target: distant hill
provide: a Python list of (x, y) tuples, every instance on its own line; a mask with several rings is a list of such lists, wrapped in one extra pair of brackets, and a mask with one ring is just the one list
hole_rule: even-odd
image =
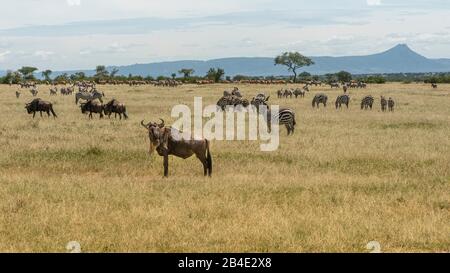
[[(344, 70), (354, 74), (402, 73), (443, 72), (450, 72), (450, 59), (429, 59), (413, 51), (405, 44), (400, 44), (384, 52), (372, 55), (362, 56), (328, 57), (311, 57), (316, 64), (301, 70), (320, 75), (329, 73), (333, 73)], [(190, 60), (129, 65), (125, 66), (116, 66), (119, 70), (119, 75), (127, 75), (131, 74), (135, 75), (156, 77), (161, 75), (165, 76), (169, 76), (183, 68), (191, 68), (195, 70), (195, 75), (203, 76), (212, 67), (219, 67), (224, 69), (227, 76), (243, 75), (250, 76), (284, 76), (289, 75), (285, 67), (279, 66), (274, 66), (273, 57), (269, 58), (259, 57), (238, 57), (236, 58), (226, 58), (203, 61)], [(68, 71), (54, 72), (52, 76), (56, 76), (65, 73), (71, 74), (80, 71)], [(86, 71), (81, 71), (89, 75), (94, 75), (93, 69)], [(107, 69), (112, 70), (112, 66)]]

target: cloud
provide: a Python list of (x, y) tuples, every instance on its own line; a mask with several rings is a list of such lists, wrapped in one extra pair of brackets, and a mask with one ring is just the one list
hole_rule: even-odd
[(7, 51), (0, 52), (0, 61), (3, 61), (7, 55), (11, 54), (11, 51), (7, 50)]
[(378, 6), (382, 5), (381, 0), (367, 0), (367, 5), (370, 6)]
[(33, 56), (40, 58), (44, 60), (45, 60), (52, 56), (53, 55), (55, 55), (55, 53), (51, 51), (40, 50), (33, 52)]
[(81, 4), (81, 0), (67, 0), (67, 5), (72, 7), (73, 6), (80, 6)]

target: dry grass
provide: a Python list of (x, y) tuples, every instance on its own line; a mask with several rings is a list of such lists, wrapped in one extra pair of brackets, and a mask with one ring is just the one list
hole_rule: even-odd
[[(450, 250), (450, 86), (440, 85), (437, 91), (426, 85), (387, 84), (351, 92), (352, 102), (349, 110), (336, 111), (332, 104), (339, 91), (316, 87), (303, 99), (276, 99), (276, 90), (281, 86), (239, 86), (245, 96), (250, 97), (261, 91), (271, 94), (271, 102), (296, 109), (298, 126), (294, 136), (288, 138), (283, 127), (280, 150), (272, 153), (260, 152), (257, 142), (212, 142), (214, 168), (213, 179), (203, 178), (201, 164), (194, 158), (186, 160), (171, 158), (169, 179), (162, 179), (162, 159), (155, 155), (150, 158), (147, 153), (148, 140), (144, 129), (138, 125), (141, 119), (156, 120), (160, 117), (173, 121), (169, 116), (172, 106), (179, 103), (193, 105), (193, 96), (202, 96), (206, 102), (214, 103), (228, 86), (186, 86), (175, 89), (148, 87), (109, 86), (100, 88), (109, 96), (127, 103), (130, 116), (129, 121), (88, 119), (81, 114), (72, 97), (48, 97), (48, 87), (40, 87), (40, 97), (52, 101), (59, 118), (55, 120), (37, 117), (34, 121), (25, 111), (24, 104), (33, 98), (26, 90), (18, 101), (14, 94), (15, 88), (0, 85), (0, 102), (2, 109), (0, 120), (0, 252), (64, 252), (67, 241), (80, 241), (84, 252), (367, 252), (365, 246), (371, 240), (379, 241), (384, 252), (446, 252)], [(315, 110), (311, 108), (312, 95), (320, 91), (327, 92), (332, 102), (327, 109)], [(378, 96), (382, 94), (393, 97), (397, 103), (396, 113), (380, 113)], [(368, 93), (377, 98), (374, 111), (360, 111), (359, 100)]]

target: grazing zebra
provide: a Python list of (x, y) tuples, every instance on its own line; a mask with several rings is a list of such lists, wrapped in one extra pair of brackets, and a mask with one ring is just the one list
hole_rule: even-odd
[(223, 93), (223, 97), (227, 97), (232, 95), (231, 94), (230, 92), (225, 90)]
[(33, 97), (37, 96), (38, 92), (38, 90), (34, 88), (33, 87), (30, 91), (30, 93), (31, 93)]
[(388, 108), (390, 112), (393, 112), (394, 110), (395, 103), (393, 99), (390, 97), (388, 100)]
[(380, 101), (381, 99), (381, 108), (382, 112), (385, 112), (386, 111), (388, 102), (387, 101), (384, 96), (381, 96)]
[(293, 96), (293, 92), (290, 90), (286, 89), (284, 92), (283, 96), (286, 98), (290, 97), (291, 99)]
[(231, 95), (241, 98), (242, 96), (238, 88), (235, 87), (232, 92)]
[(267, 123), (268, 129), (271, 133), (271, 120), (278, 121), (278, 125), (285, 125), (288, 135), (293, 134), (295, 130), (296, 121), (295, 116), (295, 112), (291, 109), (287, 108), (283, 108), (279, 109), (278, 113), (274, 113), (272, 114), (270, 109), (267, 103), (269, 97), (263, 100), (257, 98), (253, 98), (251, 104), (256, 107), (258, 114), (261, 106), (266, 109), (264, 117)]
[(336, 109), (341, 108), (342, 104), (345, 104), (348, 109), (348, 107), (350, 99), (351, 98), (347, 95), (346, 94), (338, 96), (335, 103)]
[(323, 94), (324, 93), (320, 93), (316, 95), (315, 95), (314, 99), (313, 97), (312, 106), (313, 108), (317, 106), (318, 109), (321, 102), (325, 108), (327, 103), (328, 98), (327, 95)]
[(373, 103), (374, 102), (374, 98), (373, 97), (369, 95), (369, 96), (364, 97), (361, 102), (361, 109), (365, 109), (366, 110), (370, 108), (371, 109), (372, 109)]
[(84, 92), (80, 92), (76, 93), (75, 98), (75, 104), (77, 104), (80, 98), (87, 101), (97, 99), (101, 102), (103, 103), (102, 97), (103, 99), (104, 95), (103, 93), (99, 93), (99, 92), (95, 90), (91, 93)]
[(57, 88), (53, 89), (52, 87), (50, 90), (50, 96), (57, 95)]
[(297, 96), (304, 97), (306, 92), (304, 89), (302, 90), (298, 88), (296, 89), (295, 89), (293, 93), (296, 99), (297, 98), (299, 97)]
[(224, 97), (220, 98), (216, 104), (219, 111), (220, 110), (225, 111), (226, 107), (228, 106), (239, 107), (237, 106), (248, 107), (249, 105), (249, 100), (234, 96), (222, 96)]
[(308, 83), (307, 85), (305, 85), (302, 89), (306, 92), (310, 92)]
[(282, 98), (283, 96), (283, 91), (282, 90), (278, 90), (277, 93), (278, 98)]

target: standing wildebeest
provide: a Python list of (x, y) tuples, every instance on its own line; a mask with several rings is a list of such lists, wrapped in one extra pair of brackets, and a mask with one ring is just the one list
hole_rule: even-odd
[(436, 89), (438, 87), (436, 83), (433, 83), (431, 84), (433, 89)]
[(99, 102), (96, 100), (89, 100), (85, 103), (81, 103), (80, 108), (82, 113), (84, 114), (87, 112), (89, 112), (89, 118), (92, 119), (93, 117), (92, 113), (97, 113), (100, 115), (100, 119), (103, 118), (103, 104)]
[(283, 91), (282, 90), (278, 90), (277, 92), (277, 96), (278, 98), (282, 98), (283, 96)]
[(91, 93), (85, 92), (80, 92), (76, 93), (75, 98), (75, 103), (77, 104), (79, 100), (79, 99), (88, 100), (86, 101), (97, 99), (101, 102), (103, 103), (102, 97), (104, 96), (103, 94), (95, 90)]
[(381, 96), (380, 100), (381, 106), (382, 113), (383, 112), (385, 112), (387, 108), (387, 103), (388, 105), (387, 101), (384, 96)]
[(348, 109), (348, 107), (350, 99), (351, 98), (347, 95), (346, 94), (338, 96), (335, 103), (336, 109), (341, 108), (342, 104), (345, 104)]
[(104, 106), (104, 114), (108, 116), (110, 119), (111, 114), (114, 113), (115, 115), (115, 119), (117, 116), (118, 113), (121, 120), (122, 118), (122, 113), (125, 119), (128, 119), (128, 116), (126, 112), (126, 106), (115, 99), (113, 99), (110, 101), (105, 105)]
[[(212, 157), (210, 152), (209, 141), (205, 139), (195, 140), (197, 139), (185, 139), (181, 137), (181, 132), (180, 132), (173, 128), (165, 127), (164, 120), (161, 119), (162, 123), (159, 124), (150, 122), (151, 123), (146, 124), (141, 120), (141, 125), (147, 129), (150, 142), (149, 154), (152, 154), (156, 148), (156, 150), (160, 156), (164, 157), (164, 176), (168, 178), (168, 156), (171, 155), (185, 159), (190, 157), (195, 154), (198, 159), (202, 162), (205, 176), (212, 176)], [(178, 135), (174, 138), (174, 133)]]
[(327, 103), (328, 97), (324, 93), (320, 93), (316, 95), (315, 95), (314, 99), (313, 97), (312, 106), (313, 108), (317, 106), (318, 109), (321, 102), (325, 108)]
[(22, 94), (18, 91), (16, 91), (15, 93), (16, 95), (17, 100), (20, 96)]
[(36, 112), (40, 112), (41, 118), (42, 116), (42, 112), (46, 112), (49, 118), (51, 112), (54, 118), (58, 117), (57, 116), (53, 109), (52, 103), (45, 101), (44, 101), (39, 98), (37, 98), (30, 102), (31, 103), (26, 104), (25, 108), (27, 109), (28, 114), (34, 113), (33, 114), (33, 119), (35, 116)]
[(366, 109), (366, 110), (370, 108), (371, 110), (373, 105), (374, 99), (373, 97), (369, 95), (369, 96), (364, 97), (361, 102), (361, 111), (362, 109)]
[(388, 100), (388, 108), (390, 112), (393, 112), (394, 110), (394, 104), (395, 106), (394, 100), (390, 97)]

